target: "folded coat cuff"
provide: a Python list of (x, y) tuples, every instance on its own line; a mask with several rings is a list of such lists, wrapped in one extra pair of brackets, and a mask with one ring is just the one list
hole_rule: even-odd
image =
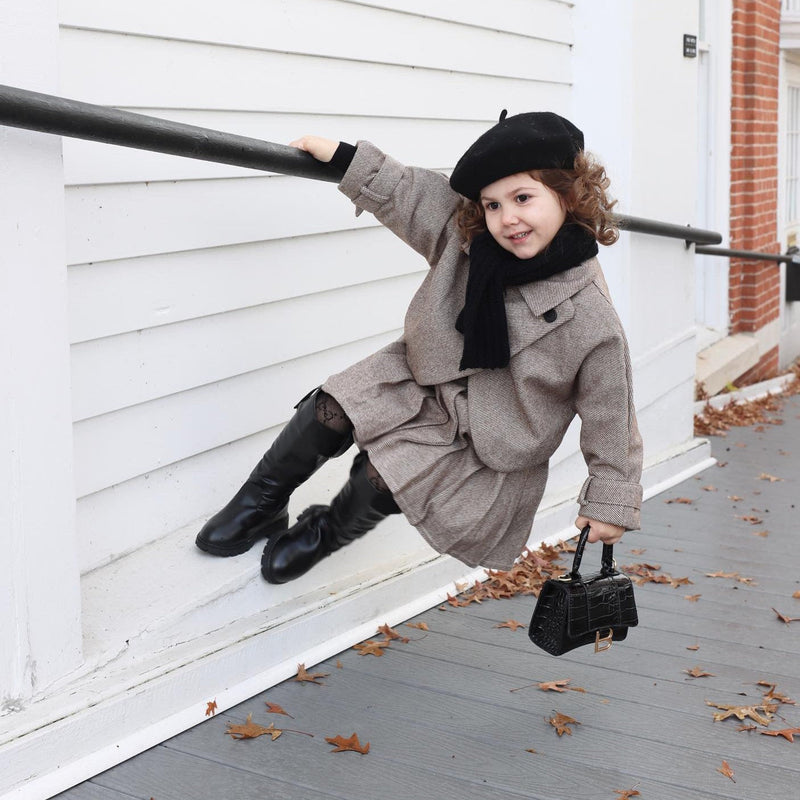
[[(391, 157), (384, 154), (369, 142), (359, 141), (355, 154), (339, 186), (340, 191), (350, 198), (358, 208), (357, 215), (363, 210), (373, 213), (390, 199), (403, 174), (403, 166)], [(377, 160), (382, 160), (376, 172), (375, 165)]]
[(640, 513), (643, 491), (640, 484), (619, 481), (589, 476), (582, 486), (578, 499), (581, 515), (598, 521), (620, 526), (628, 530), (640, 529)]

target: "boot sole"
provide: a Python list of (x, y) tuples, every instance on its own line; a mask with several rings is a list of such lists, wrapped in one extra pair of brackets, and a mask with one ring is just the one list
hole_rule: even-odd
[(268, 538), (274, 534), (288, 529), (289, 518), (288, 513), (280, 517), (243, 540), (231, 545), (221, 545), (206, 542), (197, 537), (195, 544), (201, 550), (212, 555), (223, 557), (229, 557), (242, 554), (248, 551), (261, 539)]

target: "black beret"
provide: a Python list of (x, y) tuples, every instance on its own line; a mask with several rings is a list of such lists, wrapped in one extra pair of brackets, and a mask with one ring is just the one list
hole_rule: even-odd
[(584, 148), (584, 140), (582, 132), (568, 120), (552, 112), (530, 112), (508, 117), (503, 110), (499, 122), (479, 137), (459, 160), (450, 178), (450, 185), (455, 191), (477, 202), (484, 187), (506, 176), (530, 170), (553, 168), (573, 169), (576, 154)]

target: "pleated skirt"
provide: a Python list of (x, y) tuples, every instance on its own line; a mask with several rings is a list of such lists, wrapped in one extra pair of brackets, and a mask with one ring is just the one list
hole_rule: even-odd
[(368, 452), (370, 460), (385, 481), (406, 518), (437, 552), (448, 554), (473, 567), (509, 569), (527, 541), (546, 481), (547, 463), (524, 471), (502, 472), (487, 467), (475, 452), (470, 434), (468, 399), (468, 377), (433, 386), (421, 386), (415, 381), (407, 363), (405, 343), (398, 340), (329, 379), (322, 386), (343, 408), (354, 425), (354, 438), (359, 448)]

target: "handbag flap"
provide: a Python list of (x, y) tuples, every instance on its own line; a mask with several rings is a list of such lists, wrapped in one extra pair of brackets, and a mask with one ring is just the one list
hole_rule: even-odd
[(638, 624), (632, 584), (627, 576), (621, 573), (606, 575), (599, 573), (583, 579), (565, 582), (569, 597), (567, 619), (567, 629), (570, 636), (578, 636), (584, 633), (612, 628), (631, 627)]

